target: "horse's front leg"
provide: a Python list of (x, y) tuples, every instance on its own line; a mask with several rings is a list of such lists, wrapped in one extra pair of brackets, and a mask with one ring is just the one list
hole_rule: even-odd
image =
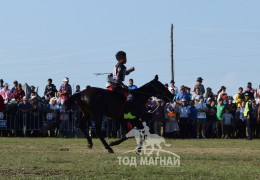
[(92, 148), (93, 146), (92, 138), (89, 136), (88, 127), (85, 126), (89, 126), (90, 118), (91, 118), (90, 116), (86, 116), (84, 113), (79, 123), (79, 127), (86, 137), (88, 142), (88, 148)]
[[(126, 121), (122, 118), (121, 119), (117, 119), (114, 121), (119, 121), (122, 128), (122, 132), (123, 130), (126, 134), (127, 132), (127, 125)], [(127, 137), (122, 137), (122, 138), (116, 141), (111, 142), (109, 145), (111, 146), (115, 146), (120, 144), (129, 138)]]
[(101, 128), (103, 117), (104, 116), (96, 115), (98, 116), (93, 116), (94, 119), (96, 123), (96, 132), (99, 138), (106, 149), (107, 149), (109, 153), (114, 153), (113, 149), (111, 148), (105, 140), (102, 133)]

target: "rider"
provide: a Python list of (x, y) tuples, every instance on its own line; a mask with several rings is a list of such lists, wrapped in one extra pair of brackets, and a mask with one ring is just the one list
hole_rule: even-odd
[(125, 90), (129, 88), (122, 82), (125, 80), (125, 75), (128, 75), (136, 69), (133, 67), (132, 67), (129, 69), (127, 69), (125, 65), (127, 61), (126, 54), (124, 51), (119, 51), (115, 56), (118, 62), (115, 66), (113, 72), (113, 74), (108, 76), (108, 80), (110, 84), (109, 86), (112, 86), (113, 91), (114, 90), (118, 89), (122, 89), (123, 88)]

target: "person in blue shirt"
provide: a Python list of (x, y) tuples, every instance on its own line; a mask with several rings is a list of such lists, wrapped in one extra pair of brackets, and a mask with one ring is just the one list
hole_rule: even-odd
[(129, 79), (129, 82), (128, 89), (131, 90), (137, 89), (137, 86), (133, 84), (133, 79)]
[(182, 86), (180, 91), (177, 95), (176, 98), (176, 102), (180, 105), (181, 104), (181, 100), (184, 99), (186, 99), (187, 102), (191, 101), (190, 100), (190, 95), (185, 91), (185, 87), (183, 86)]

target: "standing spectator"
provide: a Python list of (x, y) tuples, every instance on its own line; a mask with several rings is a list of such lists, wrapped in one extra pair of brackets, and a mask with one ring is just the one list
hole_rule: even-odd
[(190, 130), (189, 129), (190, 135), (190, 137), (194, 139), (197, 137), (197, 131), (196, 126), (197, 118), (197, 114), (198, 112), (195, 106), (195, 104), (193, 100), (190, 101), (189, 112), (190, 112), (189, 117), (189, 122), (190, 126), (189, 124)]
[(180, 93), (179, 92), (178, 88), (175, 86), (175, 81), (173, 80), (170, 81), (170, 87), (169, 85), (168, 89), (171, 93), (171, 89), (174, 89), (175, 93), (176, 94)]
[(0, 89), (0, 94), (3, 98), (5, 102), (9, 102), (11, 100), (12, 96), (12, 94), (8, 87), (9, 87), (8, 83), (6, 83), (5, 82), (4, 87), (1, 91)]
[(223, 99), (220, 98), (218, 101), (217, 108), (217, 112), (216, 117), (217, 115), (216, 128), (216, 135), (217, 137), (221, 137), (223, 133), (223, 125), (222, 120), (223, 122), (223, 116), (225, 109), (225, 105), (223, 103)]
[(239, 107), (240, 107), (242, 102), (245, 101), (244, 93), (243, 92), (243, 88), (241, 87), (239, 87), (238, 92), (239, 93), (235, 95), (235, 102), (238, 108)]
[(45, 88), (44, 95), (47, 96), (45, 97), (49, 99), (56, 96), (57, 90), (55, 85), (53, 84), (52, 83), (52, 79), (48, 79), (48, 82), (46, 83), (48, 83)]
[(128, 89), (131, 90), (137, 89), (137, 86), (133, 84), (133, 79), (129, 79), (129, 82)]
[(246, 127), (246, 117), (244, 115), (245, 105), (245, 101), (242, 101), (240, 106), (237, 110), (236, 116), (237, 126), (236, 124), (237, 128), (237, 135), (238, 133), (237, 137), (240, 138), (245, 138), (246, 136), (246, 131), (245, 133)]
[(198, 88), (195, 89), (195, 93), (192, 98), (192, 99), (195, 103), (195, 105), (197, 105), (201, 96), (200, 93), (200, 89)]
[(171, 103), (166, 110), (166, 115), (165, 132), (165, 137), (168, 138), (174, 138), (178, 137), (179, 129), (177, 118), (177, 112), (175, 108), (174, 110), (172, 103)]
[(187, 87), (186, 88), (186, 92), (190, 100), (192, 100), (191, 88)]
[(22, 90), (22, 86), (19, 82), (18, 86), (17, 90), (16, 88), (13, 94), (13, 97), (16, 101), (21, 102), (22, 102), (23, 98), (25, 95), (25, 93), (23, 89)]
[(1, 91), (4, 87), (3, 83), (4, 83), (3, 79), (0, 79), (0, 89)]
[(260, 138), (260, 101), (259, 99), (258, 104), (257, 118), (256, 129), (256, 138)]
[(257, 90), (256, 88), (255, 93), (255, 98), (259, 100), (260, 100), (260, 86), (259, 84), (259, 89)]
[(17, 90), (18, 86), (18, 81), (15, 80), (13, 83), (14, 86), (11, 90), (12, 95), (13, 94), (16, 88)]
[(183, 98), (181, 101), (181, 107), (180, 105), (178, 109), (179, 115), (179, 120), (180, 134), (180, 138), (188, 138), (188, 132), (189, 134), (188, 129), (189, 131), (188, 122), (189, 124), (188, 120), (190, 111), (189, 112), (189, 107), (187, 105), (187, 100)]
[(244, 94), (245, 96), (246, 103), (244, 111), (244, 116), (246, 117), (247, 133), (248, 135), (247, 140), (252, 140), (253, 138), (253, 129), (254, 125), (253, 127), (254, 122), (253, 115), (253, 108), (252, 97), (248, 92)]
[(3, 97), (0, 95), (0, 112), (5, 112), (5, 108), (4, 101)]
[(200, 95), (204, 95), (205, 91), (204, 85), (202, 83), (203, 79), (200, 77), (198, 77), (197, 80), (197, 82), (194, 87), (194, 91), (195, 93), (195, 89), (198, 88), (199, 88), (200, 92)]
[(232, 126), (233, 116), (230, 112), (230, 110), (231, 109), (227, 108), (226, 107), (225, 112), (223, 115), (223, 134), (222, 138), (228, 139), (232, 137)]
[(180, 91), (181, 92), (177, 94), (176, 98), (176, 102), (179, 106), (180, 105), (182, 104), (181, 100), (182, 102), (182, 99), (187, 99), (185, 100), (189, 102), (190, 101), (189, 96), (185, 91), (185, 87), (183, 86), (182, 86)]
[(70, 83), (69, 85), (69, 80), (68, 78), (64, 78), (63, 80), (63, 84), (61, 85), (58, 93), (60, 100), (61, 105), (65, 104), (64, 103), (69, 97), (72, 93), (72, 89)]
[(197, 138), (199, 138), (200, 134), (201, 131), (202, 138), (205, 138), (205, 129), (206, 117), (207, 107), (205, 103), (204, 104), (204, 99), (202, 95), (199, 100), (199, 102), (196, 106), (197, 112), (198, 110), (197, 117)]
[(154, 133), (160, 136), (161, 136), (161, 124), (164, 119), (164, 108), (161, 100), (159, 99), (157, 99), (156, 102), (156, 106), (152, 107), (152, 111), (149, 112), (153, 114), (152, 115)]
[(206, 125), (206, 133), (207, 137), (210, 137), (215, 138), (216, 136), (216, 116), (217, 110), (216, 105), (214, 100), (212, 100), (209, 102), (208, 109), (208, 115)]
[(76, 91), (72, 94), (80, 93), (81, 92), (80, 87), (80, 85), (76, 85)]
[(235, 116), (236, 111), (237, 107), (237, 106), (234, 102), (233, 104), (233, 100), (234, 100), (232, 96), (228, 96), (228, 104), (227, 102), (226, 106), (229, 110), (229, 111), (233, 116), (234, 118)]

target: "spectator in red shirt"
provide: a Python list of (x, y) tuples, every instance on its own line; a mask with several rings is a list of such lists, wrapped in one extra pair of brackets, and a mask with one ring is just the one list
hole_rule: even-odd
[(14, 90), (13, 97), (16, 101), (21, 102), (22, 102), (22, 100), (25, 95), (25, 93), (23, 89), (22, 90), (22, 86), (19, 82), (18, 87), (18, 88)]
[(67, 77), (63, 79), (63, 84), (61, 85), (58, 93), (60, 100), (61, 105), (65, 104), (64, 103), (69, 97), (70, 96), (72, 95), (72, 89), (70, 84), (69, 86), (69, 77), (68, 79)]

